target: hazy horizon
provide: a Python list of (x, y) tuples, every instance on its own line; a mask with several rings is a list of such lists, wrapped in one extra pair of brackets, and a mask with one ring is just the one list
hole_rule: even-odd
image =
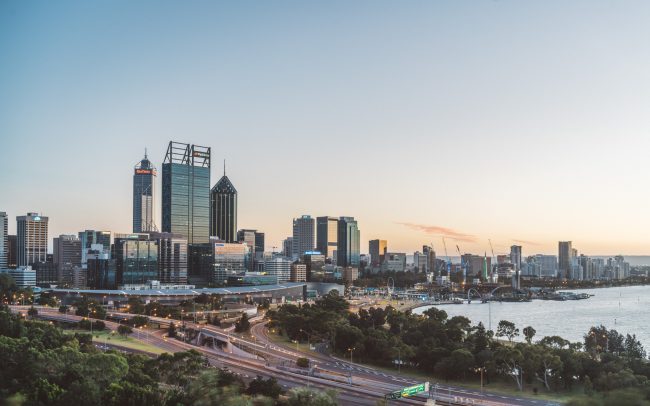
[[(238, 228), (255, 228), (266, 233), (268, 251), (290, 235), (292, 218), (302, 215), (354, 216), (359, 222), (362, 252), (368, 252), (368, 239), (386, 239), (391, 252), (412, 252), (432, 242), (439, 257), (444, 255), (441, 237), (446, 237), (448, 252), (490, 253), (489, 238), (496, 253), (508, 252), (511, 244), (523, 245), (525, 253), (557, 254), (557, 241), (571, 240), (580, 253), (620, 252), (624, 255), (650, 255), (647, 176), (650, 172), (646, 151), (650, 150), (650, 24), (650, 3), (638, 1), (613, 3), (605, 1), (546, 2), (480, 1), (394, 3), (383, 1), (309, 3), (299, 2), (197, 3), (155, 2), (8, 1), (0, 2), (0, 155), (0, 211), (8, 212), (10, 234), (16, 231), (15, 217), (34, 210), (50, 217), (50, 238), (89, 229), (131, 232), (132, 170), (148, 148), (149, 158), (160, 169), (169, 140), (212, 146), (212, 185), (221, 177), (223, 159), (227, 159), (227, 174), (239, 192)], [(160, 190), (158, 186), (155, 216), (160, 227)]]

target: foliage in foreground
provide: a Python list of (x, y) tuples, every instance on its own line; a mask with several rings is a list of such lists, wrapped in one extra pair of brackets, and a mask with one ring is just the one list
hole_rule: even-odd
[[(521, 390), (525, 385), (550, 392), (569, 391), (578, 383), (590, 394), (596, 393), (593, 404), (598, 404), (600, 398), (611, 393), (629, 397), (638, 396), (650, 399), (646, 394), (650, 391), (650, 365), (643, 347), (634, 335), (623, 336), (615, 330), (609, 330), (602, 326), (593, 327), (585, 334), (583, 342), (572, 343), (557, 336), (545, 337), (534, 343), (536, 331), (529, 325), (520, 331), (515, 324), (506, 320), (499, 322), (496, 332), (489, 331), (480, 323), (474, 327), (466, 317), (459, 316), (448, 318), (446, 312), (434, 307), (420, 315), (398, 311), (391, 307), (363, 309), (356, 313), (350, 313), (346, 301), (334, 292), (316, 301), (313, 305), (298, 306), (287, 304), (275, 311), (268, 312), (271, 327), (285, 333), (292, 340), (319, 342), (327, 345), (338, 355), (348, 357), (354, 354), (354, 359), (387, 367), (394, 366), (395, 361), (400, 360), (413, 369), (447, 380), (477, 379), (482, 369), (486, 382), (497, 380), (508, 381)], [(525, 342), (517, 342), (522, 332)]]
[[(24, 319), (9, 312), (4, 306), (0, 311), (0, 356), (3, 366), (0, 370), (0, 403), (15, 405), (74, 405), (79, 406), (112, 405), (118, 406), (174, 405), (212, 405), (219, 404), (260, 406), (280, 404), (300, 405), (336, 405), (336, 395), (314, 392), (303, 401), (303, 390), (290, 391), (287, 397), (281, 396), (282, 390), (275, 379), (257, 377), (248, 386), (236, 375), (227, 370), (210, 367), (206, 358), (194, 350), (171, 354), (165, 353), (154, 359), (142, 355), (124, 354), (113, 351), (101, 352), (93, 346), (90, 334), (65, 334), (60, 328), (48, 323)], [(323, 396), (331, 400), (329, 404), (322, 401)]]

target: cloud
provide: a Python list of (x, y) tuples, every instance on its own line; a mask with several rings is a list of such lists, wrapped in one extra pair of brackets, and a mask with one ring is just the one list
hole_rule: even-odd
[(514, 239), (512, 241), (516, 243), (527, 245), (538, 246), (543, 245), (540, 243), (524, 240)]
[(428, 225), (409, 223), (396, 223), (408, 227), (414, 230), (421, 231), (427, 234), (436, 235), (453, 239), (458, 241), (469, 242), (473, 243), (477, 241), (477, 237), (476, 236), (460, 232), (449, 228), (438, 226), (432, 225)]

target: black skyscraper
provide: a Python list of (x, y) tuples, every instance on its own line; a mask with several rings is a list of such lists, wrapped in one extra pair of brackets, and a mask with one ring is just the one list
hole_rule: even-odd
[(232, 243), (237, 241), (237, 191), (225, 173), (225, 163), (224, 166), (224, 175), (215, 185), (211, 190), (210, 199), (210, 235), (217, 237), (225, 242)]

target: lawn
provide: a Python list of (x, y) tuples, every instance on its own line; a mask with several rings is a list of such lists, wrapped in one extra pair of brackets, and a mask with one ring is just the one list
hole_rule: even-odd
[[(161, 354), (167, 352), (151, 344), (138, 340), (136, 331), (127, 337), (121, 336), (108, 330), (103, 330), (101, 331), (93, 331), (93, 342), (101, 345), (106, 344), (113, 345), (135, 350), (147, 352), (154, 354)], [(65, 330), (72, 334), (74, 333), (91, 333), (87, 330)], [(140, 334), (144, 337), (144, 333)]]

